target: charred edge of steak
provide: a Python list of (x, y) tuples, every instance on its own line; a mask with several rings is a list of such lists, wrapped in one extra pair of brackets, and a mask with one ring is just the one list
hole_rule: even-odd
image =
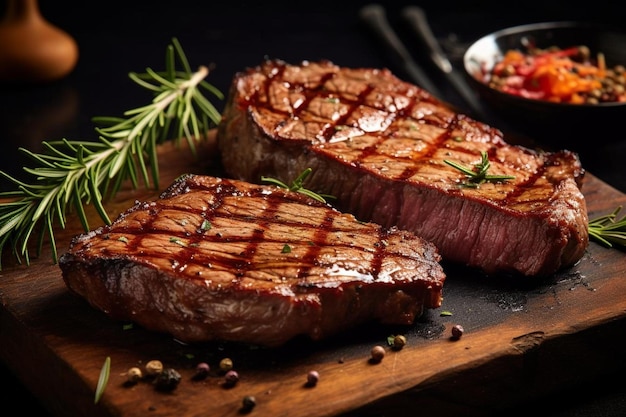
[[(527, 276), (547, 276), (580, 260), (589, 244), (585, 198), (580, 190), (584, 173), (577, 154), (571, 151), (541, 152), (506, 143), (500, 131), (463, 115), (455, 113), (419, 88), (399, 80), (387, 70), (340, 68), (327, 61), (292, 66), (280, 61), (267, 61), (234, 77), (217, 138), (224, 168), (230, 177), (259, 183), (261, 176), (270, 176), (289, 182), (307, 167), (313, 170), (306, 187), (318, 192), (335, 196), (333, 206), (364, 220), (408, 230), (434, 243), (445, 260), (479, 268), (490, 274), (506, 273)], [(500, 183), (485, 183), (475, 188), (463, 186), (465, 175), (444, 162), (447, 158), (470, 167), (480, 160), (480, 151), (487, 151), (491, 164), (490, 173), (513, 175), (516, 179)]]
[(183, 342), (226, 340), (272, 346), (280, 345), (298, 335), (307, 335), (316, 341), (369, 320), (389, 324), (410, 324), (427, 308), (440, 307), (445, 276), (435, 246), (408, 232), (357, 221), (352, 215), (345, 214), (303, 195), (273, 187), (203, 176), (189, 175), (176, 180), (155, 202), (138, 203), (122, 214), (112, 224), (73, 238), (68, 252), (61, 256), (60, 263), (66, 286), (115, 319), (134, 321), (151, 330), (167, 332)]

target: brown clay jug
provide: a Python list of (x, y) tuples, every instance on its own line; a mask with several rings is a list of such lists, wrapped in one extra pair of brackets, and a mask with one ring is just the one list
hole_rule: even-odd
[(69, 74), (74, 68), (78, 60), (78, 47), (76, 42), (69, 34), (47, 21), (41, 14), (37, 0), (8, 0), (4, 16), (0, 22), (0, 81), (35, 83), (57, 80)]

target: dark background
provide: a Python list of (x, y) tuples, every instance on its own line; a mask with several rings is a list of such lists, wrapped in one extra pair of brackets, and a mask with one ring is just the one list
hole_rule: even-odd
[[(19, 177), (26, 160), (17, 148), (41, 151), (41, 141), (65, 138), (76, 140), (96, 140), (91, 118), (95, 116), (119, 116), (126, 110), (146, 104), (152, 97), (128, 78), (130, 71), (143, 72), (147, 66), (159, 71), (164, 68), (165, 48), (174, 36), (180, 41), (193, 68), (203, 64), (214, 67), (207, 80), (226, 94), (234, 73), (258, 64), (265, 58), (276, 58), (295, 63), (305, 60), (327, 59), (343, 66), (370, 67), (388, 67), (401, 78), (411, 81), (389, 54), (358, 19), (358, 9), (369, 2), (332, 1), (277, 3), (229, 1), (218, 4), (185, 0), (158, 2), (138, 1), (77, 2), (48, 0), (40, 2), (42, 14), (50, 21), (70, 33), (79, 43), (80, 59), (73, 72), (62, 80), (44, 85), (0, 85), (0, 170)], [(470, 42), (487, 33), (513, 25), (558, 20), (592, 20), (626, 26), (626, 14), (619, 2), (595, 1), (576, 6), (569, 2), (447, 1), (384, 2), (390, 20), (414, 55), (445, 93), (445, 99), (454, 104), (463, 105), (421, 53), (421, 48), (398, 17), (403, 5), (418, 4), (426, 10), (435, 33), (455, 64), (459, 63), (463, 52)], [(545, 398), (542, 415), (563, 416), (617, 416), (626, 413), (626, 385), (618, 374), (614, 381), (598, 380)], [(626, 141), (624, 132), (618, 131), (613, 138), (571, 137), (571, 147), (577, 149), (580, 143), (591, 143), (580, 156), (586, 170), (626, 193)], [(0, 378), (5, 388), (0, 391), (0, 403), (4, 409), (17, 409), (24, 414), (29, 411), (43, 416), (45, 412), (4, 365), (0, 369)], [(41, 374), (54, 384), (54, 375)], [(224, 102), (213, 101), (220, 110)], [(2, 11), (6, 5), (5, 0), (0, 2)]]
[[(114, 0), (100, 3), (59, 1), (40, 1), (42, 12), (46, 18), (74, 36), (80, 47), (79, 63), (71, 75), (60, 81), (49, 85), (26, 88), (0, 90), (0, 138), (7, 152), (0, 153), (0, 167), (10, 172), (20, 172), (21, 166), (14, 150), (21, 146), (37, 151), (42, 141), (62, 138), (96, 140), (91, 118), (95, 116), (119, 116), (124, 111), (147, 103), (152, 97), (128, 78), (129, 71), (141, 72), (148, 66), (158, 70), (164, 68), (165, 48), (174, 36), (179, 39), (193, 67), (208, 65), (214, 67), (207, 80), (225, 93), (235, 72), (257, 65), (265, 58), (278, 58), (293, 63), (308, 60), (328, 59), (343, 66), (388, 67), (400, 77), (411, 81), (392, 56), (359, 20), (358, 10), (366, 1), (322, 1), (285, 4), (261, 2), (195, 2), (188, 0), (169, 2), (127, 1)], [(500, 1), (451, 1), (442, 2), (383, 1), (389, 19), (418, 61), (447, 95), (446, 99), (453, 104), (460, 104), (459, 99), (421, 51), (420, 45), (399, 16), (404, 5), (418, 4), (426, 10), (435, 33), (453, 61), (458, 65), (466, 47), (474, 40), (492, 31), (514, 25), (557, 20), (599, 21), (625, 27), (626, 7), (617, 2), (595, 1), (582, 7), (562, 1), (512, 3)], [(617, 138), (570, 138), (559, 137), (560, 144), (573, 148), (575, 142), (598, 143), (585, 148), (589, 154), (582, 153), (581, 158), (586, 168), (612, 185), (624, 188), (621, 165), (626, 156), (625, 142), (619, 140), (620, 132), (615, 132)], [(219, 108), (224, 104), (216, 101)]]

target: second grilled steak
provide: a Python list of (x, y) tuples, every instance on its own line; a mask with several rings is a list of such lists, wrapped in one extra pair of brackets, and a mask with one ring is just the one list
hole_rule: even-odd
[[(511, 273), (529, 276), (544, 276), (574, 264), (582, 257), (588, 244), (586, 200), (580, 190), (584, 171), (576, 154), (565, 150), (551, 153), (535, 151), (506, 143), (500, 131), (455, 112), (418, 87), (402, 81), (385, 69), (355, 69), (340, 67), (326, 61), (291, 65), (281, 61), (268, 61), (235, 75), (218, 134), (218, 142), (224, 167), (229, 176), (257, 183), (264, 174), (289, 182), (307, 167), (313, 170), (306, 187), (336, 197), (332, 202), (338, 209), (355, 214), (357, 218), (411, 231), (436, 244), (444, 259), (480, 268), (488, 273)], [(448, 162), (453, 162), (471, 170), (482, 161), (483, 152), (491, 166), (487, 173), (515, 177), (511, 180), (476, 183)]]
[(191, 175), (180, 178), (156, 201), (137, 204), (121, 215), (113, 224), (76, 237), (60, 260), (64, 280), (70, 289), (113, 318), (136, 322), (148, 329), (168, 333), (185, 342), (224, 340), (271, 346), (280, 345), (301, 334), (318, 340), (368, 321), (400, 325), (411, 324), (425, 309), (440, 307), (445, 276), (435, 246), (408, 232), (359, 221), (307, 196), (272, 186), (261, 186), (233, 180)]

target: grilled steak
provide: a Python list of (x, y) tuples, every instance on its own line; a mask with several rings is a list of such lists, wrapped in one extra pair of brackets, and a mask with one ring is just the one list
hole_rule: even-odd
[(361, 323), (376, 321), (387, 324), (411, 324), (425, 309), (440, 307), (445, 277), (436, 247), (409, 232), (358, 221), (353, 217), (305, 195), (269, 185), (258, 185), (206, 176), (187, 175), (177, 180), (154, 202), (137, 202), (111, 224), (75, 237), (69, 249), (60, 259), (63, 278), (70, 289), (113, 318), (133, 321), (151, 330), (169, 333), (184, 342), (224, 340), (271, 346), (277, 346), (300, 334), (318, 340)]
[[(574, 264), (581, 258), (588, 244), (586, 203), (580, 189), (584, 172), (577, 154), (569, 151), (543, 152), (508, 144), (499, 130), (455, 112), (422, 89), (398, 79), (386, 69), (355, 69), (340, 67), (326, 61), (291, 65), (275, 59), (235, 75), (218, 132), (218, 144), (226, 174), (233, 178), (256, 182), (264, 175), (290, 182), (307, 167), (314, 170), (305, 187), (337, 198), (331, 202), (340, 210), (352, 213), (359, 219), (410, 231), (436, 244), (444, 260), (479, 268), (490, 274), (520, 274), (524, 276), (544, 276)], [(510, 180), (477, 183), (448, 161), (475, 171), (484, 151), (490, 165), (487, 174), (515, 176)]]

